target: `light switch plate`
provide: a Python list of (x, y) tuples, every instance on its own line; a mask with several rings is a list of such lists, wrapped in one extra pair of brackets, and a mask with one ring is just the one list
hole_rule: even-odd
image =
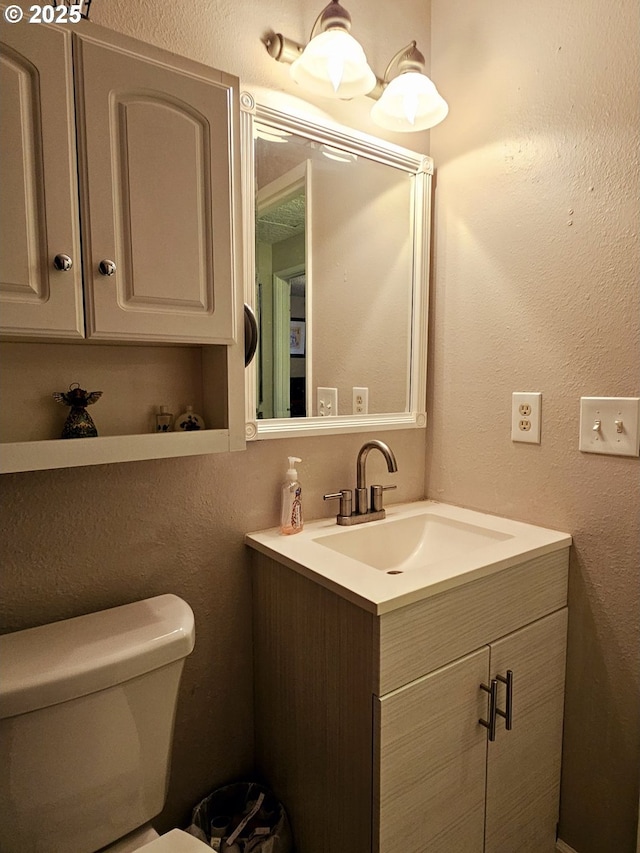
[(323, 387), (317, 387), (317, 406), (318, 416), (322, 417), (337, 416), (338, 412), (338, 393), (337, 388)]
[(627, 456), (640, 456), (640, 397), (581, 397), (580, 402), (580, 431), (579, 450), (583, 452)]

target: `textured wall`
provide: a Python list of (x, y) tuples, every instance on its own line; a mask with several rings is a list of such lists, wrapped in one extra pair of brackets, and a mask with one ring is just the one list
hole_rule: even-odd
[[(247, 774), (253, 767), (250, 574), (242, 538), (245, 532), (278, 524), (280, 486), (290, 453), (304, 458), (299, 468), (307, 517), (330, 516), (336, 508), (322, 501), (322, 494), (354, 485), (356, 454), (365, 437), (353, 436), (258, 442), (241, 453), (3, 476), (0, 491), (2, 521), (0, 631), (15, 630), (166, 592), (180, 594), (194, 607), (197, 630), (196, 649), (186, 664), (178, 712), (170, 793), (161, 828), (186, 819), (195, 802), (216, 786)], [(310, 0), (280, 0), (267, 4), (252, 0), (197, 0), (191, 3), (165, 3), (158, 0), (93, 0), (91, 17), (95, 22), (238, 75), (242, 86), (255, 91), (257, 86), (294, 90), (286, 67), (271, 60), (259, 40), (270, 26), (304, 42), (322, 5)], [(348, 7), (377, 72), (381, 74), (392, 52), (416, 36), (428, 54), (428, 17), (419, 0), (402, 0), (384, 14), (369, 17), (366, 0), (350, 0)], [(416, 430), (382, 434), (397, 454), (399, 469), (394, 500), (410, 500), (424, 497), (425, 432)], [(368, 117), (371, 101), (359, 99), (352, 104), (334, 103), (329, 111), (335, 120), (349, 119), (361, 131), (374, 132)], [(389, 480), (382, 457), (370, 455), (371, 476)], [(424, 133), (412, 139), (412, 147), (426, 151)]]
[[(634, 851), (640, 745), (639, 694), (639, 460), (582, 454), (577, 450), (580, 395), (636, 395), (640, 392), (638, 204), (638, 5), (636, 0), (587, 0), (583, 3), (432, 0), (432, 73), (451, 108), (450, 118), (431, 132), (431, 151), (437, 170), (434, 276), (431, 315), (430, 408), (427, 478), (429, 496), (568, 531), (576, 537), (570, 576), (570, 620), (560, 836), (580, 853), (628, 853)], [(542, 445), (513, 444), (510, 440), (510, 394), (517, 391), (542, 391)]]

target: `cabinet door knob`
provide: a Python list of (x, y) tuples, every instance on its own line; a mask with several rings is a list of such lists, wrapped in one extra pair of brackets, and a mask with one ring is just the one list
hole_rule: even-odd
[(68, 255), (64, 254), (57, 254), (53, 260), (53, 264), (56, 270), (63, 271), (67, 271), (71, 269), (73, 265), (73, 261)]
[(100, 261), (98, 268), (101, 275), (106, 276), (111, 276), (115, 274), (116, 270), (116, 264), (112, 260), (107, 259)]

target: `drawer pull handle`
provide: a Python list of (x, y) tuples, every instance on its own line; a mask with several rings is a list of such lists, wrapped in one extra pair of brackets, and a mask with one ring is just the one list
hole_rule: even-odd
[(505, 727), (507, 731), (511, 731), (513, 726), (513, 671), (507, 669), (506, 677), (499, 675), (496, 676), (496, 680), (506, 685), (506, 707), (504, 711), (496, 707), (496, 714), (505, 719)]
[(498, 682), (495, 678), (490, 681), (490, 686), (481, 683), (480, 688), (489, 694), (490, 699), (489, 704), (489, 721), (480, 718), (478, 722), (487, 729), (489, 733), (488, 738), (491, 743), (496, 740), (497, 705), (497, 692)]

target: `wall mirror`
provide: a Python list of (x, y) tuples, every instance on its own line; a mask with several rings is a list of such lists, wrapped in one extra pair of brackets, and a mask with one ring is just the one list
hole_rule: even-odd
[(425, 426), (427, 301), (432, 163), (429, 157), (338, 126), (319, 124), (256, 103), (248, 92), (241, 97), (245, 278), (245, 300), (257, 316), (258, 342), (255, 358), (246, 369), (246, 434), (248, 439), (376, 430)]

